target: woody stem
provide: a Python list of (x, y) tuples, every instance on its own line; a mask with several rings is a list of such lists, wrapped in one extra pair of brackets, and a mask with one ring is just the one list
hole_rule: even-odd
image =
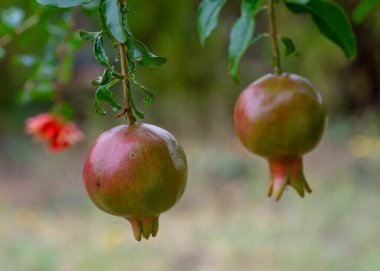
[(133, 114), (132, 109), (130, 98), (131, 97), (130, 92), (129, 80), (128, 65), (126, 55), (126, 51), (125, 44), (121, 43), (119, 43), (120, 59), (122, 71), (122, 76), (124, 76), (123, 83), (124, 106), (124, 111), (128, 124), (133, 125), (136, 121), (136, 119)]
[(280, 75), (282, 72), (281, 62), (280, 53), (277, 34), (276, 18), (275, 9), (275, 5), (274, 0), (269, 0), (268, 12), (267, 12), (269, 23), (270, 36), (272, 41), (273, 59), (274, 71), (276, 75)]

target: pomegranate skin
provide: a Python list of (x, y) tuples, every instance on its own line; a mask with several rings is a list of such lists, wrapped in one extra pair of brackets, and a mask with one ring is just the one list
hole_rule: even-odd
[(96, 206), (108, 213), (128, 219), (132, 226), (136, 240), (140, 241), (142, 236), (148, 239), (150, 235), (155, 236), (158, 230), (158, 219), (160, 214), (168, 210), (180, 199), (184, 192), (187, 178), (187, 162), (185, 154), (180, 144), (170, 133), (163, 129), (149, 124), (135, 124), (133, 125), (122, 125), (105, 132), (98, 137), (85, 162), (83, 172), (84, 184), (89, 196)]
[(274, 195), (279, 200), (286, 186), (290, 184), (303, 197), (305, 191), (312, 192), (305, 179), (302, 169), (302, 155), (315, 148), (321, 139), (327, 122), (326, 109), (322, 96), (308, 80), (299, 75), (285, 73), (280, 75), (268, 74), (255, 81), (242, 92), (236, 103), (234, 111), (234, 125), (238, 136), (245, 147), (252, 152), (267, 159), (271, 175), (268, 196)]

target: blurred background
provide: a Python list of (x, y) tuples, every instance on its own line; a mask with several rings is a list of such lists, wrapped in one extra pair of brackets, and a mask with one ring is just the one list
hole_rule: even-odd
[[(93, 107), (94, 89), (89, 82), (103, 72), (91, 54), (91, 45), (85, 43), (75, 55), (73, 66), (74, 76), (61, 90), (62, 95), (74, 106), (77, 124), (86, 135), (85, 141), (64, 152), (53, 154), (41, 145), (35, 144), (24, 133), (24, 119), (47, 110), (52, 105), (46, 102), (21, 103), (19, 97), (25, 83), (31, 75), (30, 70), (16, 63), (13, 58), (18, 54), (43, 55), (47, 36), (38, 25), (18, 36), (5, 47), (7, 53), (0, 62), (0, 271), (72, 271), (97, 270), (214, 271), (249, 270), (272, 271), (300, 270), (317, 271), (325, 270), (366, 271), (380, 270), (380, 211), (380, 78), (379, 74), (380, 52), (380, 10), (373, 11), (361, 25), (353, 25), (358, 38), (358, 58), (353, 61), (348, 61), (338, 47), (323, 38), (307, 16), (294, 16), (282, 6), (278, 9), (280, 33), (294, 40), (300, 56), (284, 59), (285, 70), (307, 77), (320, 89), (328, 105), (330, 118), (325, 136), (319, 147), (305, 158), (305, 173), (314, 192), (302, 200), (290, 188), (278, 204), (266, 198), (268, 173), (266, 162), (245, 150), (234, 135), (232, 113), (234, 102), (245, 86), (264, 74), (271, 72), (271, 54), (269, 41), (261, 42), (249, 50), (240, 69), (242, 85), (235, 85), (229, 76), (227, 51), (230, 26), (240, 14), (240, 1), (229, 1), (222, 14), (220, 27), (202, 49), (199, 44), (196, 31), (197, 0), (178, 1), (174, 0), (146, 1), (130, 0), (130, 25), (136, 37), (148, 44), (152, 51), (168, 58), (168, 63), (157, 69), (140, 68), (138, 78), (157, 95), (155, 102), (151, 107), (138, 106), (146, 113), (146, 121), (170, 130), (181, 142), (188, 156), (189, 170), (188, 186), (183, 198), (173, 209), (162, 215), (159, 234), (156, 238), (138, 243), (134, 241), (130, 225), (122, 219), (102, 213), (89, 201), (82, 184), (82, 164), (94, 140), (101, 132), (121, 123), (111, 114), (104, 117), (95, 114)], [(94, 13), (77, 10), (75, 28), (96, 31), (99, 27)], [(13, 6), (23, 7), (28, 18), (37, 8), (33, 1), (1, 0), (0, 11)], [(339, 0), (350, 15), (358, 1)], [(257, 33), (266, 32), (265, 16), (259, 15)]]

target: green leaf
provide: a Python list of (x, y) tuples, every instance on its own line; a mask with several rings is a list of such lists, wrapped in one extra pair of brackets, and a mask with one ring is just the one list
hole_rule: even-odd
[(257, 35), (251, 40), (250, 46), (251, 45), (253, 45), (267, 37), (268, 37), (268, 34), (264, 33), (262, 33)]
[(222, 9), (226, 2), (226, 0), (203, 0), (200, 5), (198, 11), (198, 31), (201, 43), (203, 46), (206, 40), (216, 28), (219, 20), (220, 13)]
[[(132, 96), (130, 91), (128, 92), (128, 96), (133, 112), (134, 116), (136, 116), (141, 119), (144, 119), (145, 117), (144, 113), (139, 111), (136, 106), (134, 102), (134, 100)], [(129, 82), (128, 83), (129, 85)]]
[[(127, 49), (127, 53), (126, 57), (128, 58), (128, 69), (130, 73), (136, 71), (136, 66), (135, 68), (136, 62), (142, 66), (154, 68), (162, 65), (167, 62), (166, 58), (159, 56), (157, 56), (149, 51), (146, 45), (140, 41), (133, 37), (133, 35), (128, 26), (128, 19), (127, 21), (128, 13), (128, 8), (124, 6), (122, 9), (123, 27), (126, 32), (128, 37), (126, 43), (125, 42)], [(120, 59), (120, 56), (116, 57)]]
[(97, 113), (102, 116), (105, 116), (107, 113), (105, 109), (103, 109), (97, 99), (96, 98), (94, 102), (94, 106), (96, 113)]
[(132, 74), (136, 72), (136, 61), (133, 60), (131, 55), (130, 54), (129, 50), (126, 54), (127, 54), (128, 68), (129, 73)]
[(134, 104), (135, 103), (131, 103), (133, 112), (135, 116), (136, 116), (141, 119), (144, 119), (145, 118), (145, 114), (144, 113), (139, 111)]
[(102, 36), (97, 36), (99, 37), (95, 40), (93, 48), (93, 52), (98, 62), (102, 65), (106, 67), (110, 67), (110, 65), (108, 57), (104, 48)]
[(338, 5), (329, 1), (323, 0), (311, 0), (305, 4), (296, 4), (285, 0), (285, 3), (288, 9), (295, 14), (306, 13), (311, 15), (320, 32), (327, 38), (339, 46), (344, 52), (347, 57), (351, 59), (355, 58), (357, 49), (356, 39), (348, 18), (343, 9)]
[(112, 34), (111, 34), (109, 29), (108, 28), (106, 19), (104, 11), (104, 7), (103, 9), (101, 3), (98, 8), (98, 17), (100, 24), (102, 32), (106, 35), (112, 38), (113, 40)]
[(99, 36), (100, 36), (102, 32), (89, 32), (80, 30), (78, 31), (81, 39), (87, 41), (95, 41), (98, 37)]
[(113, 71), (112, 77), (118, 79), (122, 80), (126, 78), (127, 77), (120, 74), (115, 71)]
[(155, 97), (153, 93), (148, 91), (144, 91), (143, 99), (143, 103), (148, 106), (153, 105), (151, 104), (155, 101), (154, 100)]
[(124, 29), (121, 12), (120, 12), (118, 4), (118, 0), (101, 0), (99, 8), (99, 16), (101, 17), (102, 27), (106, 27), (107, 32), (114, 41), (118, 43), (122, 43), (126, 42), (127, 38), (127, 34)]
[(129, 9), (125, 6), (123, 6), (121, 10), (122, 20), (123, 25), (124, 29), (126, 32), (128, 36), (132, 36), (132, 33), (129, 27), (128, 22), (128, 15)]
[(134, 75), (131, 76), (131, 81), (137, 86), (141, 88), (143, 91), (143, 103), (148, 106), (152, 105), (153, 101), (154, 103), (154, 98), (155, 98), (154, 94), (150, 91), (144, 86), (140, 83), (138, 82)]
[(295, 55), (294, 54), (296, 53), (296, 49), (294, 44), (293, 41), (289, 38), (285, 37), (281, 37), (281, 41), (282, 41), (285, 47), (285, 56)]
[(117, 102), (112, 92), (105, 86), (100, 86), (97, 90), (95, 96), (95, 106), (96, 112), (102, 115), (106, 112), (104, 109), (100, 107), (100, 102), (108, 102), (112, 107), (113, 111), (117, 112), (117, 111), (121, 110), (121, 107)]
[(374, 9), (376, 6), (380, 5), (380, 0), (364, 0), (358, 4), (354, 11), (353, 17), (355, 21), (355, 22), (359, 23), (363, 22), (364, 18), (368, 15), (370, 11)]
[(66, 8), (78, 6), (84, 4), (88, 4), (94, 1), (95, 0), (37, 0), (38, 3), (42, 5), (59, 8)]
[(261, 0), (243, 0), (241, 8), (241, 16), (234, 24), (232, 28), (230, 36), (229, 57), (230, 62), (229, 65), (230, 73), (235, 82), (239, 83), (238, 71), (240, 64), (241, 59), (251, 44), (251, 43), (255, 28), (255, 17), (256, 13), (260, 7), (262, 2)]
[(96, 80), (92, 80), (91, 82), (93, 86), (102, 86), (108, 84), (112, 78), (114, 72), (114, 68), (109, 68), (105, 69), (102, 75)]
[(149, 51), (145, 44), (144, 44), (136, 39), (132, 36), (130, 36), (127, 41), (126, 45), (131, 55), (132, 59), (142, 66), (154, 68), (166, 63), (166, 58), (154, 55), (154, 54)]

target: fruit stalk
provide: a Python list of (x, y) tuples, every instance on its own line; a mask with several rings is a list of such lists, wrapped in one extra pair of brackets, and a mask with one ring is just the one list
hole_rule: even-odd
[(273, 61), (274, 69), (274, 73), (279, 76), (282, 72), (281, 62), (279, 46), (277, 36), (276, 16), (275, 11), (275, 5), (274, 0), (269, 0), (268, 10), (267, 14), (268, 16), (270, 36), (272, 41)]
[(124, 105), (124, 109), (123, 113), (125, 114), (128, 124), (132, 125), (136, 122), (136, 118), (134, 116), (132, 112), (132, 108), (130, 99), (130, 91), (129, 80), (128, 76), (129, 76), (127, 67), (128, 65), (126, 57), (126, 51), (125, 44), (119, 42), (118, 47), (119, 45), (120, 57), (122, 71), (122, 75), (126, 78), (123, 79), (123, 85)]

